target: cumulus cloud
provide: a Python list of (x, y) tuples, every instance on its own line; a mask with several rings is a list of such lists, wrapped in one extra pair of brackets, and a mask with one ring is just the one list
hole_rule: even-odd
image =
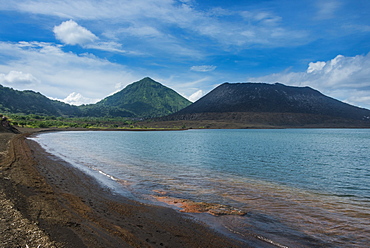
[(99, 38), (92, 33), (92, 32), (85, 28), (79, 25), (74, 21), (73, 20), (69, 20), (69, 21), (62, 22), (59, 26), (55, 26), (53, 30), (54, 33), (56, 38), (62, 42), (69, 45), (83, 45), (88, 43), (92, 43)]
[[(78, 55), (68, 52), (64, 52), (60, 46), (47, 43), (29, 42), (14, 43), (0, 42), (0, 56), (6, 56), (9, 58), (0, 64), (0, 76), (1, 84), (20, 90), (29, 89), (30, 83), (33, 83), (32, 89), (52, 98), (63, 99), (71, 92), (83, 92), (84, 97), (88, 99), (102, 99), (115, 90), (115, 86), (119, 81), (123, 85), (131, 83), (141, 78), (137, 73), (129, 70), (125, 66), (110, 62), (104, 59), (100, 59), (89, 54)], [(16, 73), (8, 73), (14, 70)], [(14, 82), (18, 82), (17, 86)]]
[(91, 104), (95, 103), (99, 101), (99, 99), (93, 99), (85, 97), (79, 93), (73, 92), (72, 93), (67, 96), (67, 97), (62, 100), (60, 101), (62, 101), (69, 104), (73, 105), (77, 105), (78, 106), (84, 104)]
[(135, 54), (132, 52), (128, 52), (122, 49), (122, 45), (114, 41), (99, 41), (98, 42), (99, 38), (86, 28), (81, 26), (72, 20), (62, 22), (59, 26), (55, 26), (53, 30), (56, 38), (65, 44), (70, 45), (79, 45), (85, 48), (93, 49), (111, 52), (116, 53), (126, 53)]
[[(128, 33), (145, 38), (161, 36), (162, 40), (167, 41), (155, 45), (162, 45), (164, 50), (174, 43), (174, 36), (168, 35), (168, 30), (175, 28), (193, 36), (211, 39), (217, 43), (228, 46), (247, 46), (255, 44), (267, 46), (287, 46), (307, 43), (309, 36), (307, 31), (286, 26), (278, 14), (271, 12), (254, 10), (248, 11), (227, 10), (220, 8), (205, 11), (197, 8), (196, 4), (192, 5), (192, 1), (183, 1), (180, 5), (178, 1), (166, 0), (147, 0), (125, 1), (121, 0), (101, 1), (94, 0), (88, 1), (78, 1), (70, 0), (45, 2), (44, 0), (20, 0), (18, 1), (7, 1), (1, 8), (10, 9), (29, 13), (83, 20), (90, 20), (108, 24), (105, 32), (115, 33), (120, 31), (116, 24), (119, 23), (120, 28), (125, 25)], [(78, 44), (97, 39), (94, 34), (72, 21), (68, 21), (57, 27), (58, 39), (67, 44)], [(321, 7), (323, 14), (328, 13), (332, 8), (332, 4)], [(246, 22), (239, 22), (239, 18), (244, 18)], [(182, 42), (181, 46), (187, 46), (188, 42)], [(234, 18), (222, 18), (226, 15)], [(148, 40), (147, 44), (152, 43)]]
[(370, 103), (369, 99), (370, 91), (370, 52), (366, 55), (359, 55), (352, 57), (348, 57), (341, 55), (339, 55), (328, 61), (311, 62), (305, 72), (292, 72), (286, 71), (256, 78), (249, 78), (248, 81), (255, 81), (272, 83), (279, 82), (289, 85), (302, 86), (309, 86), (318, 90), (325, 94), (349, 103), (359, 106), (370, 108)]
[(190, 96), (189, 96), (188, 100), (192, 102), (194, 102), (201, 98), (203, 95), (203, 91), (201, 90), (199, 90), (197, 91)]
[(40, 83), (40, 81), (30, 73), (24, 73), (21, 71), (11, 71), (7, 74), (0, 74), (0, 83), (3, 84), (11, 86), (20, 86), (33, 85), (39, 83)]
[(316, 62), (311, 62), (310, 61), (309, 66), (307, 70), (307, 73), (312, 73), (317, 72), (323, 69), (323, 68), (326, 64), (326, 62), (320, 61)]
[(211, 65), (202, 65), (200, 66), (193, 66), (190, 68), (192, 71), (203, 72), (207, 72), (215, 70), (218, 67)]

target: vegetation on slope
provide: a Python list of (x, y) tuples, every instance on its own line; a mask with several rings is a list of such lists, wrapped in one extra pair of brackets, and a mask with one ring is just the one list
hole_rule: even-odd
[(11, 88), (0, 86), (0, 113), (22, 114), (26, 115), (33, 114), (45, 116), (68, 117), (112, 117), (143, 118), (164, 116), (175, 112), (191, 104), (192, 103), (171, 89), (149, 78), (145, 78), (137, 82), (127, 86), (126, 88), (115, 94), (104, 99), (97, 104), (83, 105), (78, 107), (47, 98), (41, 94), (30, 90), (22, 91), (15, 90)]
[(0, 112), (4, 113), (8, 113), (37, 114), (43, 115), (66, 116), (79, 116), (80, 112), (79, 108), (59, 101), (49, 99), (41, 94), (30, 90), (22, 91), (15, 90), (11, 88), (0, 86)]
[(104, 99), (93, 106), (93, 108), (105, 106), (104, 107), (116, 108), (134, 113), (139, 117), (146, 118), (162, 116), (168, 115), (176, 112), (190, 105), (192, 103), (171, 89), (147, 77), (139, 81), (129, 85), (127, 87), (111, 96)]

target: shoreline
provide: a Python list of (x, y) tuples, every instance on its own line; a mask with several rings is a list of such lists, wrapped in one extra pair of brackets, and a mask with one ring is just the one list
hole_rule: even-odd
[[(293, 228), (288, 236), (284, 231), (272, 237), (259, 228), (269, 223), (267, 219), (258, 219), (259, 204), (269, 209), (275, 209), (275, 205), (280, 206), (279, 202), (271, 203), (270, 207), (259, 200), (252, 202), (246, 212), (241, 212), (237, 209), (222, 205), (173, 197), (164, 190), (153, 190), (155, 202), (137, 200), (133, 197), (111, 190), (109, 184), (102, 183), (100, 177), (81, 169), (46, 151), (35, 140), (26, 138), (47, 131), (74, 131), (70, 130), (31, 129), (27, 134), (0, 133), (0, 241), (1, 247), (125, 247), (288, 247), (281, 244), (286, 244), (290, 247), (310, 247), (315, 244), (319, 246), (332, 244), (333, 242), (303, 233), (299, 236)], [(233, 221), (238, 217), (214, 217), (224, 215), (245, 215), (248, 221), (234, 226), (222, 221), (226, 218)], [(335, 228), (341, 220), (336, 221), (333, 215), (332, 223)], [(361, 229), (358, 236), (362, 241), (367, 239), (365, 234), (361, 236)], [(255, 185), (248, 185), (245, 189), (256, 190)], [(347, 239), (346, 243), (352, 239), (349, 235), (343, 233)], [(330, 216), (325, 215), (325, 224)], [(347, 215), (344, 210), (337, 213)], [(275, 226), (270, 226), (269, 230), (275, 230)], [(344, 244), (340, 238), (336, 241)], [(293, 218), (291, 224), (296, 226)], [(325, 207), (321, 210), (332, 210)], [(314, 230), (321, 226), (313, 226)], [(328, 230), (328, 236), (333, 234)], [(9, 146), (5, 144), (10, 140)], [(289, 223), (290, 218), (285, 218)]]
[[(6, 156), (1, 157), (0, 181), (3, 186), (0, 190), (4, 195), (0, 194), (0, 198), (5, 198), (13, 204), (10, 208), (20, 214), (24, 221), (28, 220), (31, 226), (40, 232), (38, 239), (25, 236), (9, 238), (7, 246), (32, 247), (93, 247), (248, 247), (246, 243), (226, 236), (213, 230), (204, 224), (197, 222), (184, 214), (167, 207), (148, 205), (131, 200), (119, 195), (112, 194), (109, 190), (101, 186), (96, 180), (64, 162), (51, 157), (35, 142), (25, 138), (32, 133), (14, 135), (2, 133), (0, 135), (11, 141)], [(257, 240), (251, 240), (251, 244), (261, 242)], [(58, 131), (49, 129), (44, 131)], [(25, 227), (22, 229), (29, 229), (32, 227)], [(28, 230), (23, 230), (26, 234)]]

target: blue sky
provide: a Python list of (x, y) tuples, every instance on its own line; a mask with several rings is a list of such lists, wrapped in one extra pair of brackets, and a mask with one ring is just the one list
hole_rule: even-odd
[(40, 92), (53, 99), (58, 99), (74, 104), (93, 103), (123, 88), (127, 85), (148, 76), (194, 101), (220, 84), (227, 82), (260, 82), (273, 83), (278, 82), (288, 85), (312, 87), (327, 95), (358, 106), (370, 108), (370, 1), (366, 0), (246, 0), (214, 1), (176, 0), (80, 0), (20, 0), (14, 1), (0, 0), (0, 84), (20, 90), (29, 89)]

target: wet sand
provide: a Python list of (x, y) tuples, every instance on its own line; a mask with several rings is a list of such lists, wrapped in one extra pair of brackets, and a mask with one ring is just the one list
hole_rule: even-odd
[[(0, 174), (0, 247), (72, 247), (78, 248), (83, 247), (249, 247), (246, 243), (232, 239), (217, 232), (187, 215), (166, 207), (148, 205), (130, 200), (115, 194), (103, 187), (92, 178), (66, 163), (46, 153), (36, 142), (26, 139), (27, 134), (16, 135), (7, 133), (0, 133), (0, 157), (1, 161)], [(258, 247), (258, 241), (250, 240), (257, 243), (253, 247)]]

